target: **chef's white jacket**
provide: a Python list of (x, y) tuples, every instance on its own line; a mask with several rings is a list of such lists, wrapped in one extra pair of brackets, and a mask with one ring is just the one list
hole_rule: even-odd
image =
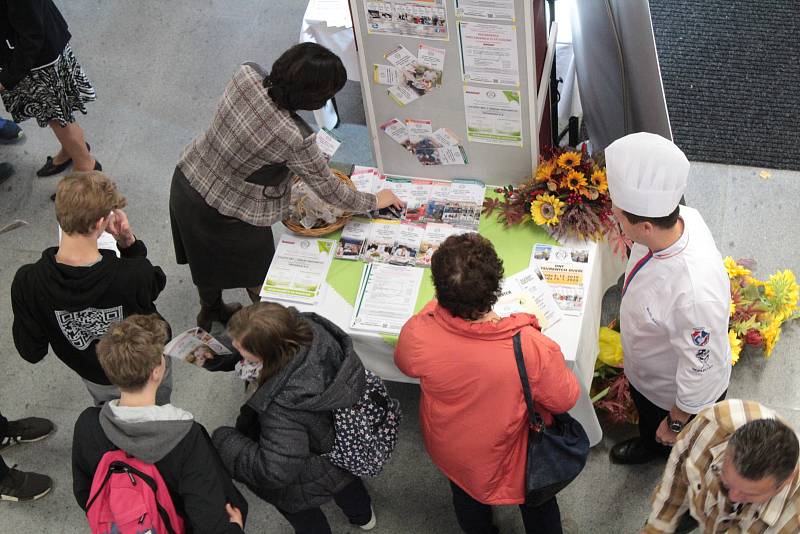
[(625, 372), (634, 388), (660, 408), (668, 410), (674, 405), (686, 412), (694, 414), (714, 403), (728, 387), (731, 369), (731, 352), (728, 336), (730, 301), (730, 282), (710, 231), (696, 209), (680, 206), (680, 215), (684, 223), (684, 231), (678, 241), (666, 249), (652, 253), (644, 246), (637, 243), (633, 246), (626, 270), (626, 283), (620, 310), (620, 322)]

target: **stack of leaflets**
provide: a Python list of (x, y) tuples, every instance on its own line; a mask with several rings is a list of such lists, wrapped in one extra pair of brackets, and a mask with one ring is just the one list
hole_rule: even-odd
[(374, 168), (356, 166), (351, 177), (358, 190), (373, 193), (382, 188), (389, 188), (405, 203), (402, 210), (387, 208), (371, 212), (372, 221), (364, 218), (352, 218), (343, 229), (335, 256), (340, 259), (358, 260), (405, 265), (430, 266), (431, 257), (440, 244), (449, 236), (467, 232), (477, 232), (481, 214), (485, 188), (484, 184), (478, 180), (456, 179), (451, 182), (424, 179), (384, 177)]
[(540, 326), (543, 330), (548, 328), (557, 322), (562, 318), (562, 313), (554, 299), (551, 291), (540, 270), (534, 266), (520, 272), (503, 280), (500, 297), (494, 307), (494, 311), (500, 316), (505, 317), (515, 313), (523, 312), (532, 314), (536, 316)]
[(423, 273), (421, 268), (371, 263), (364, 266), (350, 326), (354, 329), (393, 334), (399, 334), (402, 327), (413, 314)]
[(429, 93), (435, 88), (440, 87), (442, 83), (446, 50), (442, 48), (437, 48), (424, 44), (419, 44), (416, 56), (401, 44), (383, 55), (390, 65), (380, 64), (373, 64), (373, 81), (377, 84), (391, 86), (386, 93), (400, 106), (404, 106)]
[(422, 165), (464, 165), (468, 163), (468, 158), (459, 138), (449, 128), (440, 128), (434, 132), (431, 120), (413, 119), (407, 119), (403, 121), (393, 118), (380, 125), (380, 129), (386, 133), (389, 137), (415, 156)]
[(336, 249), (336, 240), (308, 238), (292, 235), (284, 235), (280, 239), (261, 290), (261, 297), (270, 300), (283, 300), (308, 304), (316, 304), (322, 300), (326, 277)]
[(584, 273), (589, 260), (589, 249), (562, 247), (546, 244), (536, 244), (533, 249), (530, 261), (530, 266), (539, 268), (545, 280), (550, 286), (554, 299), (563, 312), (570, 315), (578, 315), (582, 312), (584, 299)]
[(238, 354), (236, 354), (206, 331), (196, 326), (174, 337), (164, 348), (164, 354), (171, 357), (197, 366), (210, 371), (232, 371), (241, 358)]

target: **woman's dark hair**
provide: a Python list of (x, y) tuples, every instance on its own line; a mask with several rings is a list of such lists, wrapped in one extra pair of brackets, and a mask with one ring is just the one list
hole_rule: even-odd
[(340, 58), (328, 49), (315, 43), (302, 43), (289, 48), (274, 62), (270, 74), (265, 77), (263, 84), (268, 90), (268, 94), (278, 107), (290, 111), (319, 109), (345, 85), (347, 78), (346, 70)]
[(294, 310), (273, 302), (260, 302), (244, 308), (233, 315), (228, 324), (228, 334), (245, 350), (261, 358), (263, 365), (259, 378), (259, 386), (283, 368), (295, 355), (300, 348), (310, 344), (313, 338), (311, 326)]
[(502, 261), (498, 256), (491, 242), (476, 233), (468, 233), (448, 237), (433, 255), (431, 261), (431, 270), (437, 298), (439, 303), (454, 316), (473, 321), (488, 313), (496, 302), (500, 293), (500, 284), (504, 273)]

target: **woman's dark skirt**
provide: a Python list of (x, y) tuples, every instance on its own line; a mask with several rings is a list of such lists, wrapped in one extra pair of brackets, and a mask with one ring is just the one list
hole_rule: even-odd
[(234, 218), (223, 215), (206, 203), (204, 199), (190, 184), (180, 169), (176, 167), (172, 180), (169, 203), (170, 219), (177, 264), (189, 264), (193, 282), (197, 286), (225, 289), (255, 287), (263, 283), (274, 253), (274, 245), (271, 227), (258, 227)]

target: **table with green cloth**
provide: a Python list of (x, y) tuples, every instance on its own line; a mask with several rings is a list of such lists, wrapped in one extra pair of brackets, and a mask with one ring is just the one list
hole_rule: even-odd
[[(582, 394), (577, 404), (570, 413), (583, 424), (593, 446), (602, 439), (602, 432), (588, 393), (593, 375), (598, 349), (601, 304), (604, 293), (625, 272), (625, 260), (614, 255), (606, 243), (566, 241), (563, 246), (578, 246), (589, 250), (589, 260), (584, 273), (584, 309), (580, 316), (567, 315), (543, 332), (560, 345), (566, 361), (581, 382)], [(327, 286), (321, 303), (314, 305), (294, 305), (302, 311), (313, 311), (331, 320), (351, 336), (356, 350), (366, 367), (386, 380), (415, 383), (419, 381), (404, 375), (393, 363), (393, 353), (396, 336), (351, 329), (350, 324), (364, 263), (360, 261), (335, 259), (332, 264), (327, 277)], [(493, 216), (482, 216), (478, 232), (490, 240), (503, 261), (506, 277), (528, 268), (533, 246), (537, 243), (559, 244), (542, 229), (530, 224), (506, 227)], [(415, 308), (417, 312), (435, 296), (429, 268), (425, 270)], [(275, 225), (276, 242), (282, 232), (289, 232), (281, 225)], [(341, 232), (336, 232), (324, 237), (338, 240)]]

